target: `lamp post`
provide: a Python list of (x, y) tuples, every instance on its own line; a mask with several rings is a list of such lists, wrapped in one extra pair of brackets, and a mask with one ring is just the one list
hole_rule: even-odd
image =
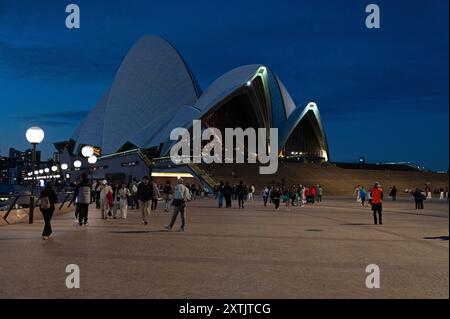
[[(28, 142), (32, 144), (32, 171), (36, 170), (35, 169), (36, 161), (36, 151), (37, 145), (41, 143), (45, 136), (44, 132), (41, 128), (37, 127), (30, 127), (26, 132), (26, 138)], [(29, 224), (33, 224), (34, 210), (34, 191), (36, 176), (36, 171), (32, 178), (31, 194), (30, 198), (29, 213)]]
[(93, 166), (97, 161), (97, 157), (94, 155), (93, 155), (88, 158), (88, 162), (90, 165), (89, 164), (91, 179), (91, 186), (93, 183), (93, 170), (94, 172)]
[[(83, 156), (84, 157), (86, 158), (89, 164), (95, 164), (96, 160), (97, 160), (95, 156), (94, 157), (94, 149), (93, 147), (89, 145), (85, 145), (82, 149), (81, 152)], [(92, 165), (89, 165), (89, 172), (91, 175), (91, 185), (93, 180), (93, 179), (90, 167)], [(93, 163), (90, 162), (93, 161)], [(95, 160), (94, 158), (95, 157)]]
[(82, 164), (81, 161), (77, 160), (75, 160), (73, 164), (73, 165), (77, 171), (78, 170), (79, 170)]

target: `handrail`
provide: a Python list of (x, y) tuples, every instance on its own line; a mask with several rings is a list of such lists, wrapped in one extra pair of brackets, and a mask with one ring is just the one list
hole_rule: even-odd
[[(66, 202), (69, 196), (73, 194), (74, 193), (67, 193), (62, 203), (59, 208), (60, 211), (64, 206), (64, 205)], [(69, 203), (68, 207), (70, 207), (72, 201), (72, 199)]]
[(16, 205), (17, 201), (18, 200), (20, 196), (16, 196), (13, 202), (9, 207), (8, 211), (7, 212), (3, 218), (9, 225), (9, 221), (8, 223), (7, 218), (8, 217), (12, 209), (12, 207), (14, 207)]
[[(17, 203), (17, 201), (21, 198), (26, 197), (30, 198), (31, 196), (31, 194), (26, 194), (22, 195), (16, 195), (15, 194), (14, 199), (10, 205), (9, 203), (9, 207), (7, 212), (3, 218), (7, 224), (10, 224), (7, 219), (13, 209)], [(67, 192), (62, 204), (59, 209), (60, 210), (61, 210), (69, 197), (69, 196), (73, 195), (73, 192)], [(73, 200), (72, 199), (68, 206), (69, 207), (70, 207)], [(65, 194), (63, 193), (57, 193), (58, 195), (61, 194)]]

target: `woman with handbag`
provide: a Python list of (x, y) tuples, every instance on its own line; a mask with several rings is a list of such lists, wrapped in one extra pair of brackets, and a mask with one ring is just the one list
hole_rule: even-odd
[(43, 215), (45, 226), (44, 224), (44, 229), (41, 237), (45, 240), (50, 238), (52, 234), (51, 221), (55, 208), (55, 204), (57, 201), (57, 196), (55, 191), (54, 191), (51, 183), (47, 183), (44, 189), (40, 195), (40, 209)]

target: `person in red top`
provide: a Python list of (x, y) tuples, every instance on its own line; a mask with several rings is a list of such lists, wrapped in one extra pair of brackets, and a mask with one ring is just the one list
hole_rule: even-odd
[(314, 205), (316, 194), (316, 190), (315, 186), (311, 186), (310, 191), (311, 199), (311, 201)]
[(379, 224), (382, 225), (382, 207), (383, 195), (383, 191), (378, 182), (375, 182), (374, 186), (371, 190), (372, 198), (372, 208), (373, 212), (374, 222), (375, 225)]

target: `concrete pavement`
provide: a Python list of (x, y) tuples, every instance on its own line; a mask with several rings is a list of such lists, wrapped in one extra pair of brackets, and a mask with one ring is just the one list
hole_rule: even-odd
[[(188, 224), (185, 233), (163, 231), (171, 216), (160, 208), (151, 215), (149, 226), (141, 225), (138, 211), (129, 211), (127, 220), (101, 220), (99, 211), (91, 210), (89, 227), (74, 226), (72, 213), (56, 217), (53, 222), (54, 238), (46, 241), (41, 239), (42, 221), (37, 221), (34, 225), (22, 224), (0, 227), (0, 298), (449, 298), (449, 276), (448, 203), (435, 200), (425, 203), (425, 210), (417, 214), (412, 203), (405, 199), (395, 202), (386, 201), (384, 207), (384, 225), (374, 226), (369, 208), (361, 208), (352, 198), (332, 197), (317, 205), (287, 210), (283, 205), (277, 213), (271, 207), (264, 207), (260, 201), (246, 202), (246, 210), (217, 208), (213, 200), (199, 200), (190, 203), (188, 209)], [(381, 270), (381, 289), (368, 289), (365, 285), (366, 276), (365, 267), (370, 264), (377, 264)], [(68, 275), (65, 271), (67, 264), (76, 264), (80, 267), (81, 289), (67, 289), (65, 282)]]

